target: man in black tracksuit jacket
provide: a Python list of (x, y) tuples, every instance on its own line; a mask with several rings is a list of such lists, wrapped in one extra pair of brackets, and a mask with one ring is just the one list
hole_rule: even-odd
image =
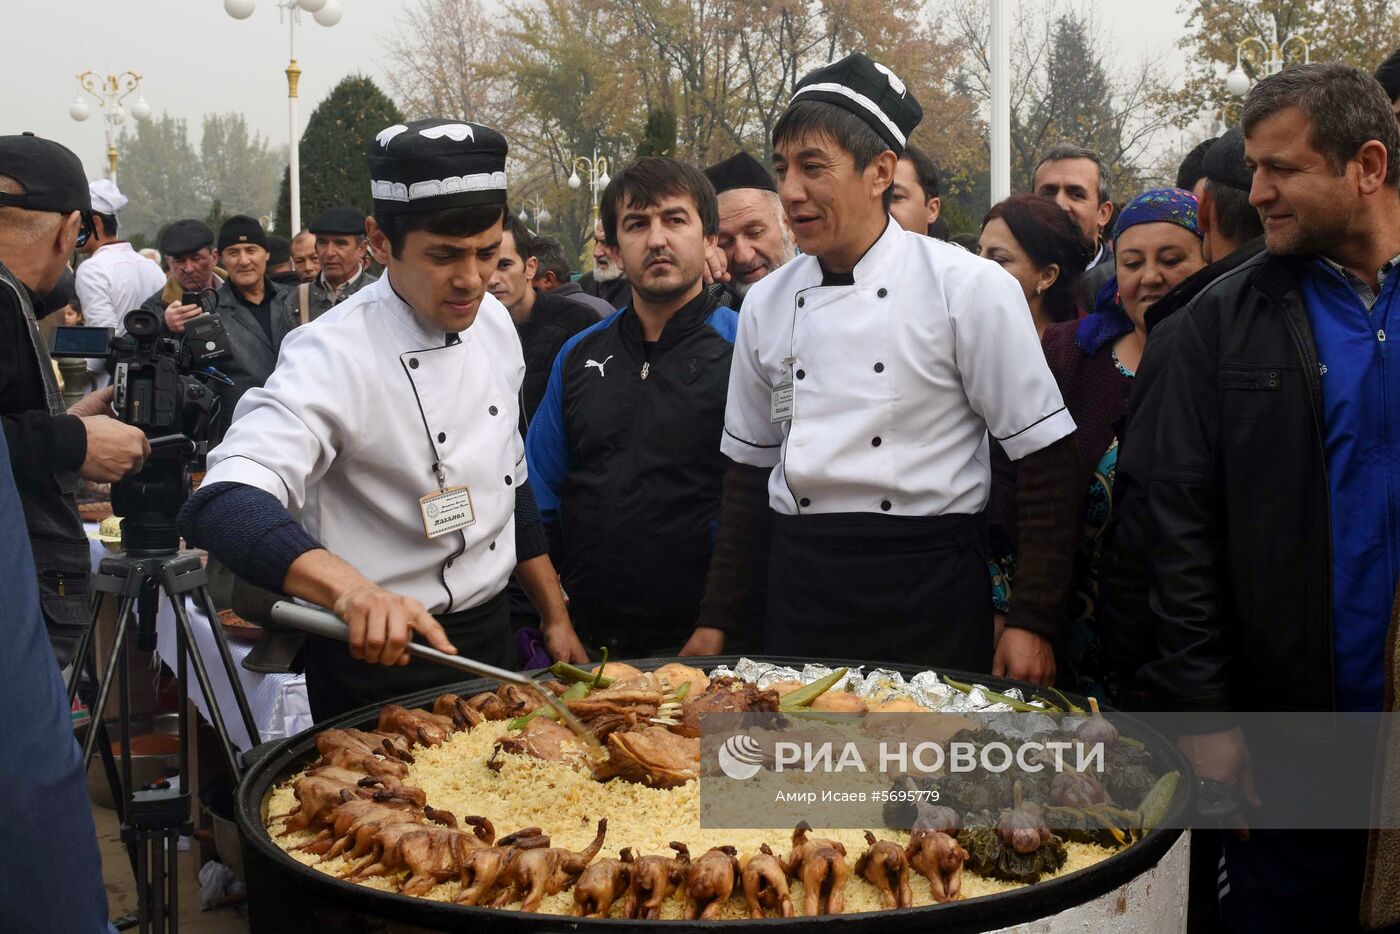
[(607, 646), (613, 658), (676, 653), (694, 629), (714, 542), (726, 460), (719, 449), (738, 314), (715, 303), (701, 283), (706, 245), (713, 245), (717, 223), (714, 189), (699, 171), (670, 159), (643, 159), (618, 174), (603, 197), (603, 225), (633, 284), (630, 304), (566, 342), (554, 362), (545, 396), (531, 423), (526, 444), (530, 473), (579, 636), (591, 650)]

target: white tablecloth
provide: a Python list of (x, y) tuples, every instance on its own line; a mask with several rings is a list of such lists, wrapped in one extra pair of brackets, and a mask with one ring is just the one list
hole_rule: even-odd
[[(313, 725), (303, 676), (296, 674), (261, 674), (244, 669), (240, 663), (251, 651), (250, 645), (229, 640), (229, 648), (255, 723), (264, 741), (292, 735)], [(241, 749), (248, 749), (251, 744), (222, 664), (210, 622), (202, 611), (187, 597), (185, 603), (199, 651), (209, 675), (216, 701), (228, 727), (231, 740)], [(176, 619), (168, 598), (162, 598), (157, 615), (157, 655), (174, 672), (176, 665)], [(209, 712), (191, 663), (187, 665), (187, 692), (204, 718), (209, 721)], [(96, 571), (102, 560), (112, 554), (102, 543), (92, 539), (98, 527), (90, 522), (85, 526), (90, 535), (92, 569)], [(115, 601), (108, 599), (107, 603), (115, 613)]]

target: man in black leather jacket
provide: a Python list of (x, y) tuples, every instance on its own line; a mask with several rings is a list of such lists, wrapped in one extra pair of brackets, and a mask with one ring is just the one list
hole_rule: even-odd
[[(1157, 631), (1157, 657), (1141, 671), (1146, 686), (1163, 707), (1200, 714), (1199, 733), (1177, 738), (1198, 776), (1238, 786), (1259, 824), (1288, 804), (1300, 809), (1318, 790), (1291, 781), (1294, 762), (1326, 755), (1327, 745), (1300, 736), (1285, 760), (1269, 754), (1239, 727), (1234, 711), (1373, 710), (1379, 708), (1391, 602), (1395, 592), (1395, 558), (1372, 544), (1400, 538), (1400, 504), (1388, 484), (1385, 465), (1396, 461), (1387, 400), (1385, 325), (1400, 279), (1390, 273), (1400, 262), (1400, 137), (1382, 88), (1369, 76), (1345, 65), (1302, 65), (1258, 83), (1242, 112), (1248, 163), (1255, 169), (1250, 199), (1264, 219), (1267, 251), (1215, 281), (1176, 317), (1155, 426), (1133, 425), (1133, 431), (1152, 430), (1154, 458), (1148, 488), (1150, 612)], [(1232, 930), (1355, 930), (1367, 839), (1359, 831), (1258, 831), (1245, 840), (1226, 835), (1219, 879), (1223, 921)]]

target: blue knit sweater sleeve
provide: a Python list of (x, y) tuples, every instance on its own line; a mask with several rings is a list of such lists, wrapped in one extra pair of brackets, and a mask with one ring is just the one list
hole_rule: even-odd
[(548, 553), (548, 542), (531, 482), (527, 480), (516, 488), (515, 517), (515, 529), (517, 564)]
[(237, 482), (221, 482), (199, 489), (183, 506), (178, 517), (179, 530), (190, 545), (206, 549), (237, 576), (267, 590), (281, 592), (290, 565), (305, 552), (324, 547), (310, 536), (278, 500), (263, 490)]

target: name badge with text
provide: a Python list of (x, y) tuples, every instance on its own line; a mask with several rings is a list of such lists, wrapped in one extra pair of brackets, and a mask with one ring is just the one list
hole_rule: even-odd
[(420, 497), (420, 508), (426, 537), (430, 539), (471, 526), (476, 522), (469, 489), (465, 485), (445, 489)]
[(772, 387), (770, 399), (770, 423), (775, 424), (791, 420), (793, 414), (795, 393), (792, 372), (793, 358), (787, 357), (782, 362), (779, 382)]

